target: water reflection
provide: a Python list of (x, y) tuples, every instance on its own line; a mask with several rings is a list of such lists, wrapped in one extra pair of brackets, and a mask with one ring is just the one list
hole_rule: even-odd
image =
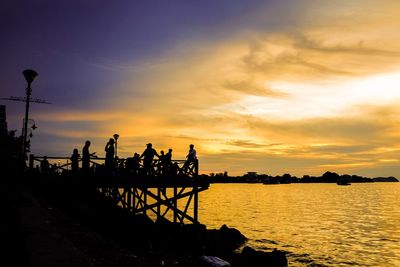
[(397, 199), (400, 194), (400, 183), (374, 183), (372, 184), (356, 184), (346, 187), (342, 187), (335, 184), (300, 184), (278, 185), (244, 184), (212, 184), (209, 190), (200, 194), (200, 221), (210, 228), (219, 227), (224, 223), (229, 226), (236, 227), (250, 239), (249, 244), (255, 248), (267, 251), (276, 248), (288, 251), (289, 260), (296, 266), (347, 266), (351, 265), (368, 266), (400, 266), (400, 210)]

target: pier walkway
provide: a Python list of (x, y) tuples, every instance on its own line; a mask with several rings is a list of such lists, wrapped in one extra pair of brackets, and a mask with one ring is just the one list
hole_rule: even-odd
[(129, 211), (132, 215), (144, 214), (155, 220), (163, 218), (178, 224), (199, 223), (198, 212), (199, 193), (208, 189), (209, 185), (208, 181), (202, 180), (198, 174), (199, 164), (197, 160), (189, 162), (184, 160), (174, 160), (166, 166), (160, 160), (154, 160), (150, 168), (145, 170), (141, 161), (137, 161), (137, 166), (128, 165), (129, 159), (115, 159), (115, 168), (111, 169), (106, 169), (104, 164), (105, 158), (101, 158), (95, 157), (91, 158), (91, 168), (86, 172), (79, 170), (79, 173), (73, 174), (71, 168), (71, 162), (69, 157), (56, 157), (50, 156), (44, 157), (31, 155), (29, 162), (30, 169), (39, 172), (38, 167), (45, 159), (49, 162), (49, 169), (45, 171), (54, 175), (73, 175), (89, 181), (95, 188), (97, 192), (114, 203), (114, 205)]

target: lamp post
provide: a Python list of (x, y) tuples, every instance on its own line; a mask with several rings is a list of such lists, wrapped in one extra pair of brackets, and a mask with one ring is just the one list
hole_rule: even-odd
[(26, 104), (25, 115), (23, 133), (23, 152), (24, 160), (26, 159), (27, 145), (27, 132), (29, 116), (29, 106), (31, 94), (32, 93), (31, 84), (33, 81), (38, 75), (39, 74), (35, 71), (30, 69), (23, 70), (23, 74), (27, 82), (26, 95)]
[(114, 134), (113, 136), (115, 140), (115, 157), (117, 157), (117, 141), (119, 137), (119, 134)]

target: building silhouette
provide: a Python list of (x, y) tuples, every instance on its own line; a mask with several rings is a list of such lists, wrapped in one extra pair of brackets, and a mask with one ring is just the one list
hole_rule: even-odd
[(0, 105), (0, 135), (7, 135), (8, 131), (6, 117), (6, 106), (4, 105)]

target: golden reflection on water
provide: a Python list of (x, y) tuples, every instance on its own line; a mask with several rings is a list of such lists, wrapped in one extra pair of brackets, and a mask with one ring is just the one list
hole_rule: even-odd
[(400, 209), (399, 205), (400, 183), (370, 183), (366, 184), (353, 184), (349, 186), (339, 186), (335, 184), (300, 184), (278, 185), (246, 184), (212, 184), (210, 189), (200, 194), (199, 211), (199, 218), (201, 223), (206, 224), (208, 228), (218, 228), (223, 224), (237, 228), (250, 239), (248, 244), (255, 248), (267, 251), (276, 248), (290, 252), (288, 256), (291, 266), (344, 266), (356, 265), (363, 266), (400, 266)]

